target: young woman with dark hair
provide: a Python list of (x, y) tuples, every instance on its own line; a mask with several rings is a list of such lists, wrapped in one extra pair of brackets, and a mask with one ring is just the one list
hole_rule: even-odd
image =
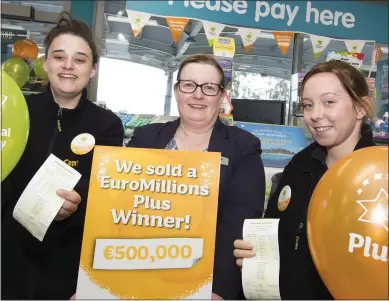
[[(81, 152), (72, 150), (72, 143), (81, 137), (90, 140), (90, 145), (122, 146), (124, 133), (123, 126), (120, 119), (112, 112), (99, 107), (87, 99), (86, 87), (91, 77), (95, 76), (98, 56), (91, 32), (85, 23), (72, 19), (68, 14), (62, 14), (60, 21), (48, 34), (45, 40), (46, 52), (44, 67), (47, 71), (49, 84), (46, 92), (26, 97), (30, 120), (30, 129), (27, 146), (20, 161), (12, 172), (2, 184), (2, 208), (2, 299), (69, 299), (74, 293), (76, 289), (87, 197), (93, 152), (93, 147), (89, 151)], [(31, 179), (51, 153), (80, 172), (82, 177), (73, 191), (60, 190), (56, 193), (65, 200), (62, 206), (41, 243), (35, 238), (13, 218), (12, 214), (17, 201)]]

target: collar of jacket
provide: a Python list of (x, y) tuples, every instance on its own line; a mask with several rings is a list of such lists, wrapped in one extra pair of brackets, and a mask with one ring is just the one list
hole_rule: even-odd
[[(324, 166), (326, 165), (325, 161), (327, 154), (327, 149), (316, 142), (313, 142), (304, 152), (304, 154), (297, 156), (293, 159), (293, 163), (297, 164), (301, 170), (305, 170), (308, 171), (312, 169), (311, 164), (314, 162), (316, 162)], [(361, 130), (361, 137), (353, 151), (360, 149), (371, 146), (374, 146), (375, 144), (373, 140), (373, 135), (371, 127), (367, 124), (363, 123)], [(315, 159), (313, 161), (310, 159)]]
[[(228, 134), (226, 129), (226, 125), (224, 125), (222, 121), (218, 118), (217, 118), (213, 128), (208, 149), (209, 152), (217, 151), (217, 149), (220, 149), (220, 145), (228, 138)], [(165, 126), (160, 129), (157, 133), (160, 137), (159, 146), (164, 148), (174, 136), (180, 124), (180, 117), (172, 122), (166, 123)]]
[[(62, 108), (62, 117), (67, 116), (71, 116), (76, 115), (83, 111), (86, 107), (88, 105), (89, 101), (87, 98), (87, 90), (88, 89), (84, 88), (81, 95), (80, 100), (77, 106), (73, 109)], [(57, 113), (60, 107), (55, 101), (49, 84), (45, 92), (45, 98), (49, 100), (50, 104), (56, 109)]]
[[(304, 183), (309, 187), (310, 194), (312, 194), (315, 188), (315, 183), (317, 183), (327, 168), (325, 161), (327, 154), (326, 148), (320, 145), (316, 142), (314, 142), (300, 153), (292, 159), (291, 163), (295, 164), (300, 171), (310, 174), (309, 175), (312, 181)], [(373, 138), (372, 130), (370, 126), (366, 124), (362, 124), (361, 137), (354, 150), (356, 150), (375, 145)], [(296, 234), (300, 232), (306, 222), (307, 213), (309, 204), (309, 198), (308, 202), (302, 206), (300, 217), (299, 228), (296, 229)]]

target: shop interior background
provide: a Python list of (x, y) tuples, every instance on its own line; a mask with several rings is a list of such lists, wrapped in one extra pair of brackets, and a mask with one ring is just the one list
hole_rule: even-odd
[[(43, 42), (45, 35), (54, 25), (60, 12), (66, 10), (71, 12), (74, 18), (79, 18), (92, 26), (101, 57), (96, 78), (92, 80), (88, 88), (88, 94), (90, 99), (118, 114), (127, 125), (126, 134), (130, 138), (133, 128), (156, 119), (164, 121), (179, 116), (173, 90), (179, 64), (186, 56), (198, 53), (213, 54), (200, 20), (190, 20), (183, 33), (184, 39), (175, 45), (165, 18), (152, 16), (138, 36), (134, 36), (126, 10), (126, 1), (2, 1), (1, 19), (2, 31), (1, 57), (2, 63), (11, 56), (12, 46), (15, 40), (29, 38), (39, 46), (39, 56), (44, 54)], [(305, 128), (297, 103), (297, 95), (292, 82), (299, 79), (317, 63), (325, 61), (327, 51), (347, 51), (344, 41), (332, 40), (319, 58), (315, 61), (310, 36), (305, 34), (296, 34), (285, 55), (281, 52), (272, 32), (263, 31), (248, 54), (246, 53), (236, 28), (226, 26), (219, 36), (235, 38), (236, 49), (233, 62), (231, 98), (236, 111), (249, 112), (257, 112), (251, 116), (234, 116), (235, 120), (263, 123), (277, 123)], [(378, 66), (370, 66), (375, 42), (366, 42), (363, 48), (364, 57), (361, 69), (366, 76), (375, 79)], [(22, 89), (24, 95), (41, 92), (48, 83), (33, 77)], [(279, 112), (282, 122), (272, 121), (267, 110), (275, 110), (280, 104), (284, 108)], [(383, 55), (381, 61), (388, 63), (388, 45), (380, 44)], [(374, 1), (384, 5), (387, 10), (388, 1)], [(261, 105), (265, 105), (266, 110), (260, 110)], [(305, 129), (306, 137), (310, 137), (309, 132)]]

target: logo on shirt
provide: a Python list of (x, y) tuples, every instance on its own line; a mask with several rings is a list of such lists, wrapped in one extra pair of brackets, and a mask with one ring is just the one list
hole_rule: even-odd
[(283, 187), (279, 195), (278, 200), (278, 207), (279, 211), (285, 211), (288, 206), (290, 202), (291, 196), (291, 190), (290, 186), (287, 185)]
[(72, 160), (66, 159), (65, 158), (64, 163), (69, 165), (71, 167), (77, 167), (79, 163), (79, 160)]
[(95, 144), (95, 137), (88, 133), (78, 134), (72, 141), (71, 144), (71, 149), (75, 154), (79, 155), (83, 155), (88, 153), (94, 148)]

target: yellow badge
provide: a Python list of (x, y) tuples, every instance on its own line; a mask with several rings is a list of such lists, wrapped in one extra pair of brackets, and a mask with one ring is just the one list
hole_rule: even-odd
[(78, 135), (72, 140), (71, 145), (71, 149), (74, 153), (78, 155), (82, 155), (86, 154), (92, 150), (94, 148), (95, 144), (95, 137), (88, 133), (84, 133), (79, 135)]
[(284, 186), (281, 191), (278, 198), (278, 207), (279, 211), (283, 211), (288, 207), (291, 197), (291, 190), (290, 186), (286, 185), (288, 186)]

